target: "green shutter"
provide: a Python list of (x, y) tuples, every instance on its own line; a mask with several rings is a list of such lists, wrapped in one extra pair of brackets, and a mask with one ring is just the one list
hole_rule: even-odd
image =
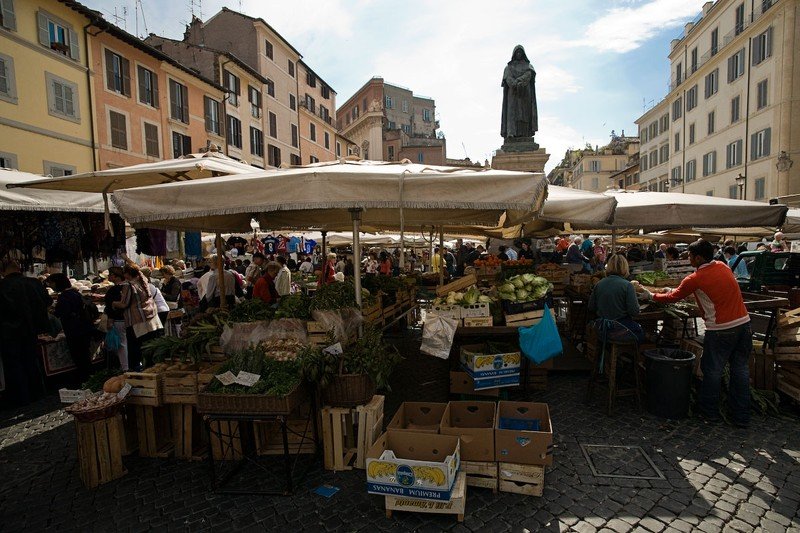
[(771, 152), (771, 128), (767, 128), (764, 132), (764, 149), (763, 156), (769, 156)]
[(122, 91), (125, 96), (131, 96), (130, 77), (130, 61), (124, 58), (121, 58), (121, 64), (122, 86)]
[(109, 50), (105, 48), (105, 58), (106, 82), (108, 90), (116, 90), (115, 78), (115, 74), (113, 68), (113, 53)]
[(144, 81), (145, 75), (143, 67), (137, 65), (137, 79), (138, 91), (139, 95), (138, 98), (141, 103), (147, 103), (145, 98), (147, 93), (147, 89)]
[(0, 9), (2, 10), (3, 24), (4, 27), (10, 30), (16, 30), (16, 19), (15, 14), (13, 8), (13, 0), (0, 0)]
[(41, 11), (37, 12), (38, 32), (38, 36), (40, 44), (49, 47), (50, 43), (48, 27), (48, 19)]
[(773, 28), (774, 27), (770, 26), (766, 33), (766, 50), (765, 57), (771, 57), (772, 55)]
[(158, 108), (160, 107), (159, 96), (158, 75), (154, 72), (151, 72), (150, 76), (152, 84), (152, 96), (153, 100), (151, 104), (153, 107)]
[(69, 44), (70, 48), (69, 53), (70, 58), (74, 60), (79, 60), (79, 55), (78, 34), (70, 28), (69, 31), (69, 39), (70, 43)]

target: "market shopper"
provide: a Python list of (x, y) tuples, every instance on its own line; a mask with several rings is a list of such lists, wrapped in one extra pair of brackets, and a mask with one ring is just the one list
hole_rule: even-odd
[[(568, 264), (573, 265), (578, 270), (584, 270), (587, 259), (581, 252), (581, 248), (583, 242), (581, 237), (575, 237), (572, 243), (567, 250), (565, 259)], [(578, 264), (581, 268), (577, 268)]]
[(114, 302), (121, 301), (123, 287), (126, 283), (122, 267), (110, 267), (108, 270), (108, 281), (114, 284), (104, 295), (105, 311), (107, 318), (107, 328), (115, 331), (119, 339), (119, 345), (115, 352), (119, 362), (121, 370), (125, 371), (129, 371), (128, 349), (124, 311), (113, 306)]
[(247, 268), (245, 272), (245, 280), (247, 283), (247, 297), (252, 297), (253, 288), (257, 280), (261, 277), (266, 260), (266, 258), (264, 254), (260, 252), (253, 253), (253, 260)]
[(47, 283), (59, 294), (54, 308), (54, 315), (60, 320), (68, 348), (77, 370), (78, 384), (86, 381), (91, 373), (91, 355), (90, 350), (92, 337), (95, 331), (94, 318), (90, 314), (79, 291), (73, 287), (68, 277), (62, 273), (51, 274)]
[(527, 241), (522, 241), (520, 250), (518, 254), (519, 259), (524, 259), (533, 260), (533, 252), (530, 245)]
[(724, 257), (725, 261), (732, 270), (736, 278), (749, 278), (749, 274), (745, 260), (739, 261), (737, 265), (736, 262), (739, 257), (736, 250), (733, 246), (727, 246), (724, 250)]
[(597, 271), (603, 270), (605, 268), (606, 256), (606, 250), (602, 242), (602, 238), (595, 238), (592, 249), (592, 265), (594, 270)]
[(431, 259), (431, 273), (439, 273), (442, 268), (442, 265), (444, 261), (442, 256), (440, 252), (440, 248), (438, 246), (434, 248), (434, 253)]
[[(155, 303), (159, 319), (162, 325), (166, 325), (167, 319), (170, 309), (160, 289), (153, 284), (151, 278), (151, 270), (148, 268), (142, 268), (141, 271), (146, 278), (149, 292)], [(164, 330), (162, 329), (159, 331), (163, 334)]]
[(0, 349), (8, 398), (13, 405), (22, 406), (40, 398), (44, 391), (41, 371), (38, 364), (37, 335), (50, 330), (47, 310), (52, 302), (43, 284), (37, 279), (24, 276), (18, 263), (11, 259), (5, 259), (0, 264)]
[(377, 275), (378, 269), (378, 263), (377, 256), (374, 252), (370, 252), (364, 264), (366, 276), (373, 276)]
[(452, 253), (451, 249), (447, 248), (446, 247), (444, 256), (445, 262), (445, 266), (448, 272), (451, 277), (455, 277), (457, 270), (457, 264), (455, 255)]
[(276, 304), (280, 296), (275, 285), (275, 278), (282, 267), (276, 262), (271, 262), (266, 265), (266, 271), (256, 282), (253, 293), (253, 298), (258, 299), (268, 304)]
[[(201, 298), (200, 307), (203, 311), (210, 307), (220, 307), (221, 301), (221, 290), (219, 285), (218, 272), (218, 268), (213, 268), (203, 277), (208, 276), (204, 294)], [(234, 273), (227, 269), (223, 269), (226, 305), (230, 308), (234, 306), (236, 301), (235, 297), (237, 288), (237, 279)]]
[(595, 326), (606, 334), (609, 340), (618, 339), (634, 339), (640, 343), (644, 341), (644, 333), (640, 324), (634, 318), (639, 315), (640, 311), (635, 289), (632, 283), (627, 279), (630, 275), (628, 261), (621, 255), (617, 254), (610, 258), (606, 267), (606, 277), (599, 281), (592, 291), (588, 304), (589, 311), (595, 313), (600, 320)]
[(658, 259), (664, 259), (666, 258), (666, 254), (667, 246), (664, 242), (659, 245), (659, 249), (655, 252), (654, 257)]
[(180, 305), (181, 284), (175, 275), (175, 269), (171, 266), (167, 265), (160, 268), (159, 270), (163, 277), (163, 281), (160, 290), (165, 301), (169, 303), (174, 303), (176, 307)]
[(322, 274), (318, 281), (318, 285), (325, 285), (330, 284), (334, 282), (334, 277), (336, 273), (335, 269), (336, 255), (335, 253), (328, 253), (326, 261), (322, 268)]
[(700, 412), (710, 420), (719, 420), (719, 400), (723, 372), (727, 364), (730, 368), (728, 403), (734, 424), (741, 427), (748, 426), (750, 418), (749, 360), (752, 350), (752, 335), (749, 315), (744, 303), (739, 286), (731, 270), (726, 264), (713, 260), (713, 246), (702, 238), (688, 246), (689, 261), (696, 271), (684, 278), (676, 289), (664, 289), (662, 293), (652, 294), (653, 301), (665, 303), (677, 302), (693, 294), (704, 319), (706, 328), (701, 365), (703, 379), (698, 398)]
[(275, 278), (275, 287), (279, 296), (285, 296), (290, 295), (292, 278), (291, 272), (287, 266), (286, 258), (283, 256), (278, 256), (276, 260), (279, 266), (279, 269)]
[(393, 265), (391, 257), (388, 253), (382, 251), (381, 258), (379, 269), (379, 274), (383, 276), (391, 277), (393, 270)]
[(136, 264), (129, 263), (123, 269), (124, 278), (128, 282), (122, 289), (121, 300), (112, 303), (112, 307), (123, 310), (125, 319), (128, 350), (128, 364), (130, 369), (135, 371), (140, 369), (142, 360), (141, 349), (141, 343), (149, 339), (162, 326), (158, 318), (156, 305), (150, 293), (147, 281)]
[(311, 258), (310, 256), (306, 256), (303, 262), (299, 265), (298, 271), (302, 274), (307, 274), (305, 275), (313, 274), (314, 270)]

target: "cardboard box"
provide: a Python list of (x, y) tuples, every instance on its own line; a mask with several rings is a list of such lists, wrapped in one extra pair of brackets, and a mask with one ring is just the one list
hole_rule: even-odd
[(427, 434), (388, 430), (376, 441), (367, 454), (366, 470), (367, 474), (367, 491), (372, 494), (406, 497), (449, 502), (460, 465), (460, 443), (458, 437), (449, 435)]
[(438, 433), (443, 415), (447, 405), (446, 403), (423, 402), (403, 402), (387, 427), (387, 430), (420, 432), (427, 433)]
[(476, 391), (505, 387), (511, 387), (520, 385), (520, 380), (521, 376), (519, 369), (516, 373), (504, 375), (485, 377), (480, 377), (462, 365), (462, 367), (467, 373), (473, 381), (473, 386)]
[(442, 419), (440, 434), (459, 436), (461, 445), (461, 458), (465, 461), (491, 462), (495, 460), (494, 445), (494, 432), (496, 412), (496, 406), (494, 402), (469, 401), (452, 401), (448, 403)]
[[(552, 465), (553, 436), (552, 425), (547, 404), (530, 402), (515, 402), (499, 401), (497, 408), (495, 435), (495, 456), (497, 461), (511, 463), (541, 465)], [(538, 425), (538, 430), (531, 430)]]
[(474, 379), (478, 379), (511, 375), (515, 374), (519, 375), (521, 363), (521, 352), (497, 353), (489, 353), (487, 348), (484, 344), (461, 345), (460, 358), (461, 362)]
[(499, 397), (499, 390), (495, 388), (480, 390), (475, 390), (475, 383), (473, 378), (465, 371), (450, 371), (450, 394), (472, 394), (489, 397)]

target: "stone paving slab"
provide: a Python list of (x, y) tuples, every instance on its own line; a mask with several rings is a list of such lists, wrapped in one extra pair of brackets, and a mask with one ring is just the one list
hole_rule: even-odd
[[(0, 411), (0, 530), (5, 531), (296, 531), (565, 531), (588, 532), (791, 531), (800, 533), (800, 426), (795, 412), (781, 417), (754, 417), (750, 430), (707, 424), (695, 419), (671, 423), (639, 411), (623, 400), (611, 418), (605, 415), (601, 404), (585, 405), (585, 375), (551, 375), (548, 391), (531, 393), (530, 399), (549, 403), (555, 435), (554, 466), (547, 471), (543, 497), (534, 498), (470, 488), (465, 522), (459, 525), (454, 517), (397, 512), (392, 519), (385, 518), (382, 497), (366, 495), (364, 471), (326, 472), (318, 459), (293, 497), (231, 496), (211, 493), (207, 463), (125, 457), (128, 475), (91, 491), (84, 488), (78, 477), (74, 426), (53, 396), (18, 411)], [(411, 351), (399, 371), (387, 400), (387, 419), (403, 400), (447, 401), (447, 363)], [(594, 477), (580, 447), (586, 444), (640, 446), (666, 478), (654, 480)], [(310, 492), (320, 484), (331, 484), (342, 489), (329, 500)], [(638, 453), (630, 453), (630, 472), (642, 470)], [(267, 465), (279, 472), (281, 460), (267, 457)]]

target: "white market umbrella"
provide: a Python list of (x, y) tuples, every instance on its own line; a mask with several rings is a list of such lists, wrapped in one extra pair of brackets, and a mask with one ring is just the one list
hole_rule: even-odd
[(42, 176), (25, 172), (7, 169), (0, 169), (0, 211), (32, 211), (65, 212), (104, 213), (103, 197), (99, 194), (89, 194), (69, 191), (7, 188), (23, 183), (42, 178)]

